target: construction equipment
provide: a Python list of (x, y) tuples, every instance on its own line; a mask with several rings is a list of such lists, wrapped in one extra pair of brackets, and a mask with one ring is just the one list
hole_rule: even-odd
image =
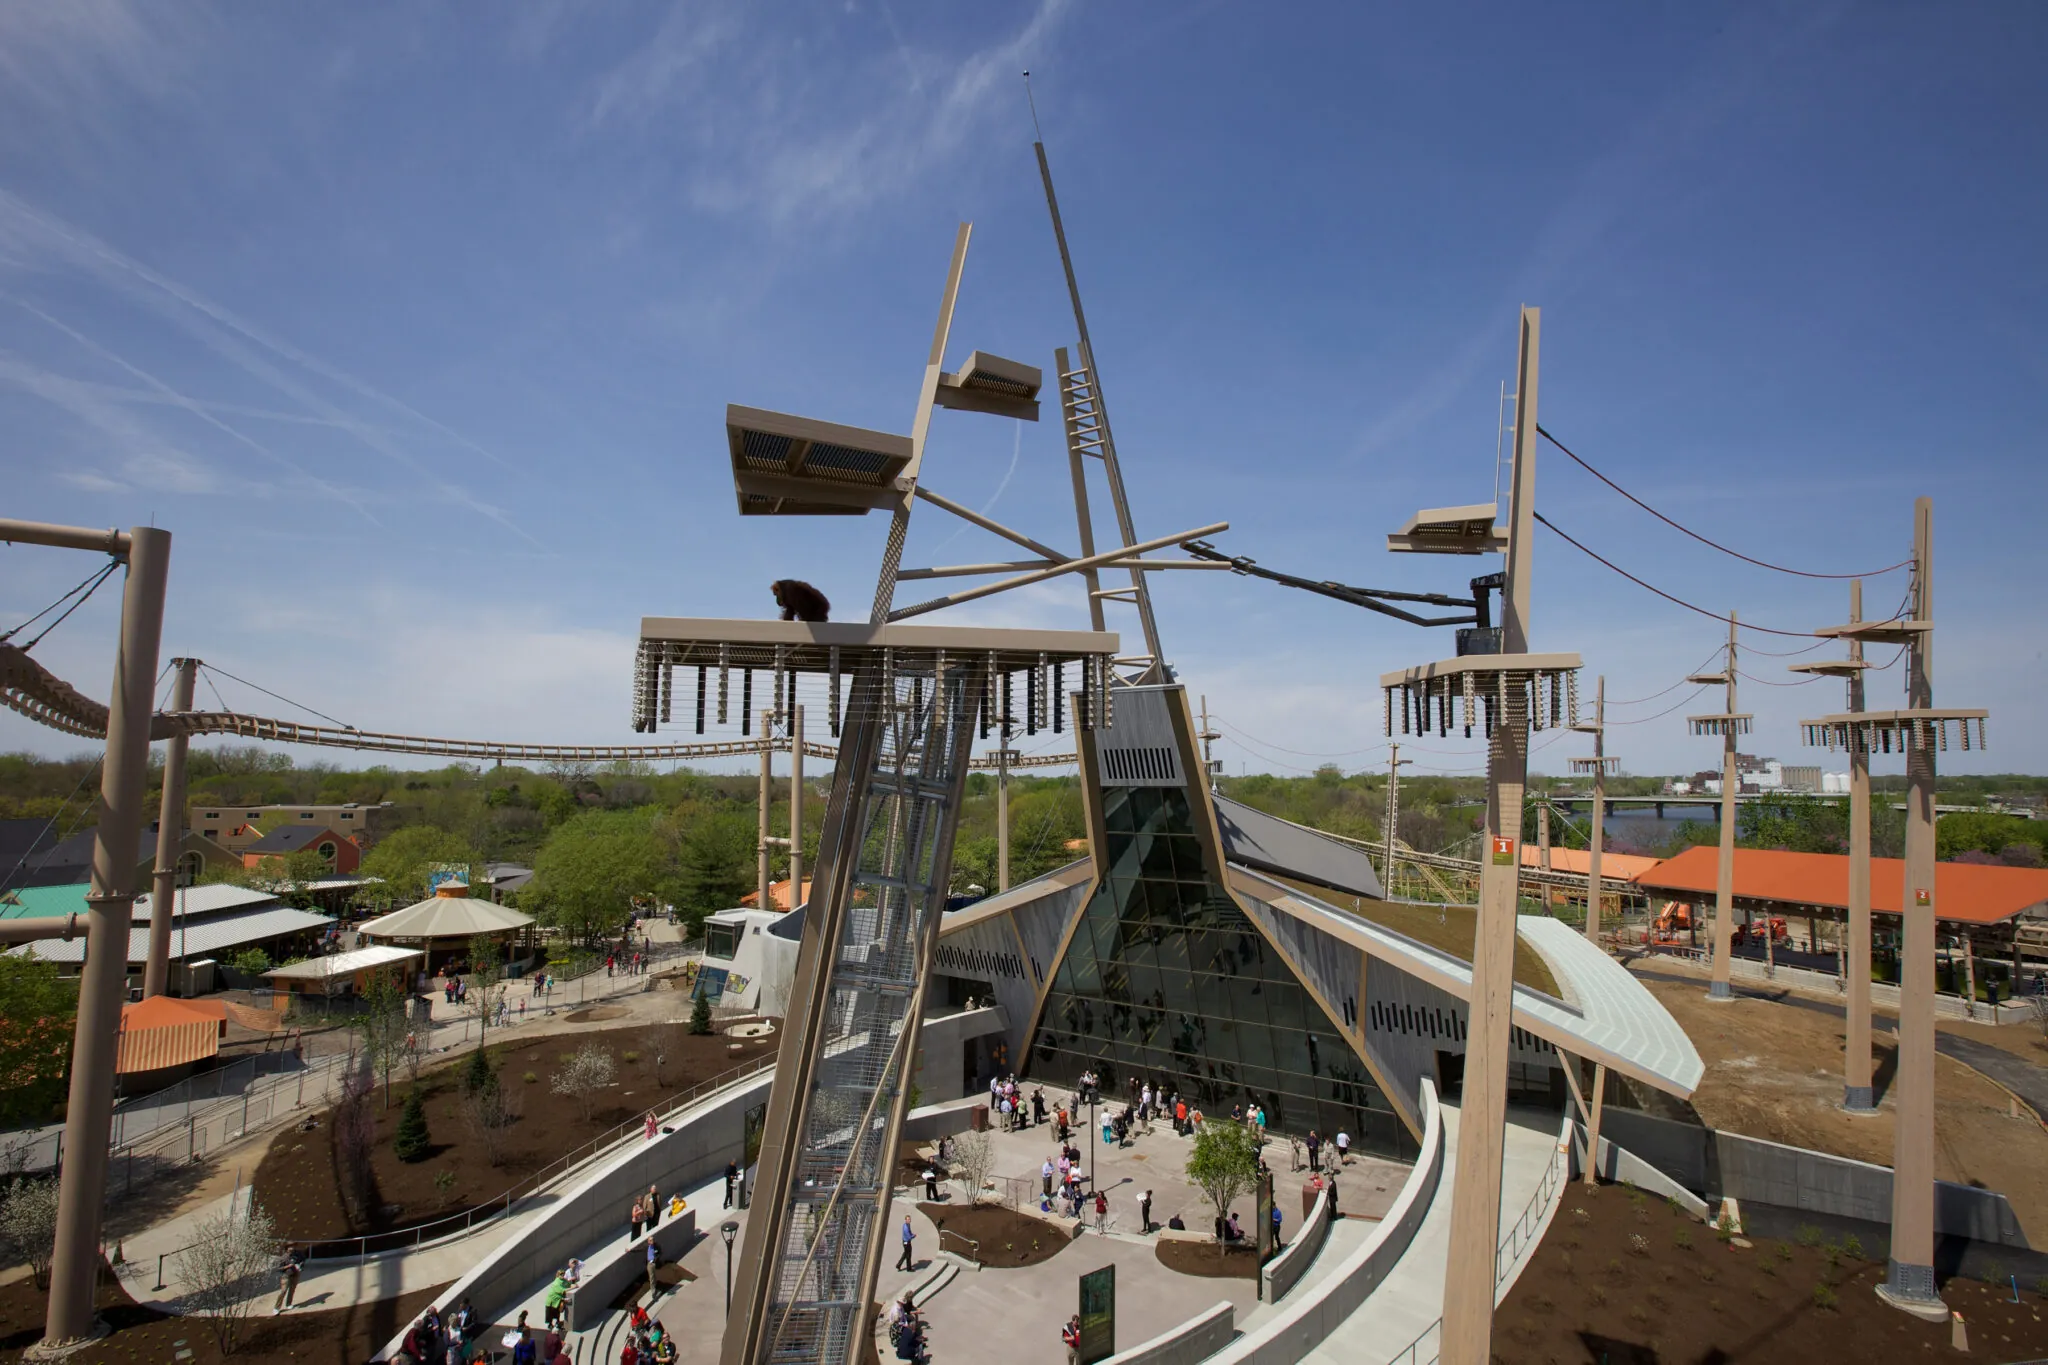
[(1786, 944), (1789, 936), (1785, 918), (1773, 916), (1762, 919), (1752, 919), (1749, 923), (1734, 925), (1733, 938), (1735, 946), (1740, 947), (1749, 942), (1764, 943), (1768, 934), (1768, 942), (1774, 945)]
[(1666, 902), (1651, 924), (1646, 942), (1651, 947), (1696, 947), (1696, 933), (1698, 926), (1693, 907), (1687, 902)]

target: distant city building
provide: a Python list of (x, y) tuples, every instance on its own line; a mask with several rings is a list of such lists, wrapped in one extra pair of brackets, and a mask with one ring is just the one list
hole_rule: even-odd
[(1795, 765), (1784, 767), (1782, 773), (1784, 790), (1794, 792), (1810, 794), (1820, 793), (1823, 774), (1818, 766)]

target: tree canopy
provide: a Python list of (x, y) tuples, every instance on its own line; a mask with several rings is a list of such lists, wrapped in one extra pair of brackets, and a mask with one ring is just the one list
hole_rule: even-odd
[(70, 1057), (77, 996), (75, 984), (62, 978), (55, 964), (29, 956), (0, 956), (0, 1126), (45, 1122), (64, 1094)]

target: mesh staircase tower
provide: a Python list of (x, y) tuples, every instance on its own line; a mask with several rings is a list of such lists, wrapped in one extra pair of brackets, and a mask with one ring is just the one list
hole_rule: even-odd
[(851, 1365), (868, 1336), (868, 1305), (887, 1239), (893, 1160), (907, 1099), (931, 958), (943, 909), (970, 745), (989, 672), (981, 662), (940, 653), (912, 668), (874, 657), (857, 665), (815, 878), (761, 1155), (746, 1260), (721, 1357), (727, 1365)]

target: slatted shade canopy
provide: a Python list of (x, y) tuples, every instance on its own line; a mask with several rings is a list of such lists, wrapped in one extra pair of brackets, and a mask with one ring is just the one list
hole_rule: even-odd
[(878, 507), (892, 507), (900, 500), (896, 482), (913, 457), (913, 443), (910, 437), (732, 404), (727, 407), (726, 427), (740, 514), (745, 515), (861, 515)]

